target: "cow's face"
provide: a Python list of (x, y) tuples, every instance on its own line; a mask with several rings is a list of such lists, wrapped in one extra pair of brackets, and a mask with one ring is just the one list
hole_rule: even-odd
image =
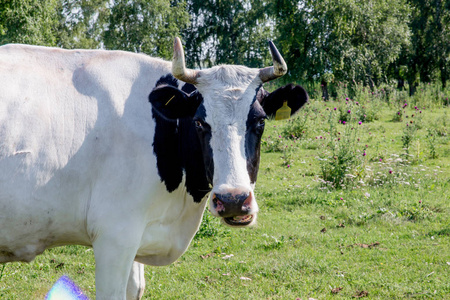
[(194, 118), (195, 124), (206, 160), (205, 165), (214, 168), (207, 173), (212, 173), (212, 189), (209, 208), (213, 215), (223, 218), (228, 225), (247, 226), (255, 221), (258, 208), (255, 198), (254, 189), (259, 163), (259, 151), (261, 138), (264, 128), (265, 113), (258, 101), (256, 101), (256, 95), (261, 85), (261, 81), (258, 77), (258, 71), (243, 67), (231, 66), (220, 66), (204, 71), (198, 79), (196, 86), (203, 99)]
[[(177, 124), (186, 127), (175, 130), (190, 135), (189, 149), (196, 148), (201, 155), (201, 159), (195, 163), (198, 168), (203, 168), (202, 172), (198, 173), (212, 188), (209, 199), (209, 207), (212, 214), (223, 219), (226, 224), (233, 226), (248, 226), (255, 222), (258, 209), (254, 191), (260, 160), (260, 144), (267, 115), (272, 115), (287, 99), (289, 106), (294, 107), (292, 114), (307, 101), (307, 95), (303, 88), (290, 85), (269, 94), (262, 87), (263, 80), (261, 76), (261, 70), (248, 68), (241, 66), (220, 66), (205, 70), (195, 76), (195, 81), (190, 81), (195, 85), (196, 90), (188, 89), (192, 93), (185, 92), (187, 84), (178, 89), (177, 83), (168, 84), (164, 83), (156, 87), (149, 97), (155, 111), (169, 119), (178, 119), (183, 121)], [(191, 180), (186, 169), (186, 183)], [(195, 131), (195, 141), (189, 133)], [(193, 189), (187, 186), (188, 192)], [(195, 160), (193, 156), (187, 159)], [(186, 81), (186, 77), (181, 78)]]

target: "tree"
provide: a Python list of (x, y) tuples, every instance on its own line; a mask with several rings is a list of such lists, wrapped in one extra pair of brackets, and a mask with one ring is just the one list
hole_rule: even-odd
[(51, 46), (57, 46), (65, 48), (99, 48), (116, 49), (147, 53), (154, 56), (158, 55), (167, 58), (171, 58), (173, 39), (176, 35), (180, 35), (180, 31), (188, 25), (189, 19), (185, 1), (155, 0), (136, 0), (132, 1), (124, 0), (50, 0), (46, 1), (36, 0), (0, 0), (0, 44), (11, 43), (22, 43)]
[(298, 78), (308, 81), (315, 81), (320, 80), (324, 86), (332, 80), (345, 81), (353, 80), (370, 84), (375, 84), (384, 79), (390, 64), (397, 59), (403, 46), (409, 43), (410, 32), (408, 28), (408, 23), (410, 15), (408, 6), (404, 0), (373, 0), (367, 1), (345, 0), (325, 0), (321, 1), (307, 0), (303, 1), (289, 0), (274, 0), (277, 32), (284, 53), (288, 53), (286, 59), (291, 70), (289, 74), (291, 78)]
[(58, 46), (69, 49), (78, 48), (90, 49), (99, 48), (103, 45), (102, 35), (110, 13), (110, 10), (108, 6), (109, 1), (105, 0), (59, 0), (57, 9), (58, 13), (57, 42)]
[(418, 81), (429, 82), (433, 80), (433, 74), (437, 74), (439, 77), (443, 86), (445, 87), (450, 74), (450, 0), (408, 0), (412, 8), (412, 20), (410, 25), (412, 33), (412, 42), (410, 47), (406, 47), (401, 61), (408, 67), (407, 72), (407, 76), (410, 87), (410, 94), (413, 94)]
[(0, 44), (13, 43), (22, 43), (52, 46), (56, 44), (55, 30), (57, 25), (56, 10), (58, 0), (50, 0), (46, 1), (34, 0), (14, 0), (8, 1), (4, 0), (0, 0)]
[(273, 25), (270, 21), (269, 15), (270, 9), (268, 1), (258, 0), (246, 0), (242, 1), (234, 0), (229, 1), (221, 0), (189, 0), (188, 6), (191, 17), (191, 26), (182, 33), (186, 44), (186, 55), (190, 58), (187, 62), (192, 67), (210, 66), (221, 63), (232, 64), (241, 64), (253, 67), (262, 67), (270, 56), (268, 51), (267, 40), (273, 36)]
[(111, 2), (111, 11), (103, 37), (104, 45), (106, 49), (118, 49), (136, 52), (144, 52), (151, 55), (159, 55), (167, 59), (171, 57), (174, 37), (180, 34), (180, 31), (188, 25), (189, 17), (184, 1), (152, 0), (137, 0), (133, 1), (125, 0), (116, 0)]

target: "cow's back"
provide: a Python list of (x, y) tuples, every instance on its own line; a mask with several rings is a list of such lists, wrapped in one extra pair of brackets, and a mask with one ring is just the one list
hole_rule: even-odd
[[(159, 76), (169, 72), (170, 64), (147, 56), (121, 52), (97, 51), (75, 51), (20, 45), (0, 46), (0, 229), (0, 261), (22, 260), (28, 261), (47, 247), (72, 243), (89, 245), (91, 238), (86, 230), (86, 217), (94, 186), (103, 178), (101, 172), (118, 157), (126, 151), (133, 157), (141, 156), (146, 146), (150, 156), (153, 133), (153, 124), (147, 97)], [(117, 168), (126, 163), (125, 159), (117, 162)]]

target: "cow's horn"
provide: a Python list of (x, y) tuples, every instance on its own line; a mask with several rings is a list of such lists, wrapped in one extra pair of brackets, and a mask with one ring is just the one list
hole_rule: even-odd
[(195, 70), (187, 69), (185, 66), (185, 58), (183, 49), (180, 38), (176, 37), (174, 43), (174, 52), (172, 64), (172, 73), (174, 77), (187, 83), (196, 84), (199, 76), (199, 72)]
[(287, 73), (287, 66), (283, 58), (275, 46), (272, 41), (269, 41), (269, 45), (273, 61), (273, 66), (260, 69), (260, 71), (259, 75), (262, 82), (267, 82), (275, 79), (282, 76)]

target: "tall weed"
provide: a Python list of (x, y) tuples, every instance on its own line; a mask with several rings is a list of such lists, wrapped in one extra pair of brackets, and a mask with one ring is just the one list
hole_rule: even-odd
[(357, 137), (358, 131), (358, 125), (354, 126), (357, 122), (350, 122), (345, 125), (337, 125), (341, 127), (343, 126), (342, 131), (337, 131), (330, 113), (330, 127), (329, 131), (331, 138), (326, 148), (319, 156), (322, 183), (330, 187), (337, 189), (345, 188), (349, 184), (360, 179), (363, 174), (365, 157), (366, 155), (364, 149), (359, 145)]

